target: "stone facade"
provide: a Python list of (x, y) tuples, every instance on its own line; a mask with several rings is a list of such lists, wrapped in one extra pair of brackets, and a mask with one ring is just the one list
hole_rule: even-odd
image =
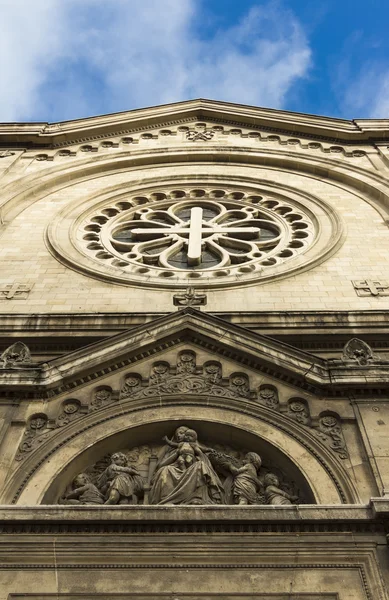
[(0, 270), (0, 600), (112, 600), (389, 600), (388, 540), (389, 528), (389, 230), (389, 120), (346, 121), (200, 100), (58, 124), (0, 124), (1, 229)]

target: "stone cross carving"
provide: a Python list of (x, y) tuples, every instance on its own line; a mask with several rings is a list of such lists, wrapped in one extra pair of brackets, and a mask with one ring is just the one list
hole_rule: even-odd
[(384, 295), (389, 295), (389, 286), (387, 282), (382, 282), (375, 280), (362, 280), (358, 281), (354, 281), (352, 282), (358, 296), (367, 296), (371, 295), (375, 296)]
[(185, 293), (181, 294), (175, 294), (173, 297), (173, 302), (175, 306), (183, 307), (190, 306), (202, 306), (207, 304), (207, 298), (206, 294), (197, 294), (193, 287), (188, 287)]
[(195, 129), (189, 130), (186, 133), (186, 138), (191, 141), (207, 141), (213, 138), (216, 131), (208, 129), (205, 123), (195, 125)]
[(11, 284), (7, 284), (0, 289), (0, 298), (11, 299), (15, 298), (18, 299), (22, 299), (26, 298), (28, 294), (31, 290), (31, 286), (15, 282)]
[[(174, 233), (179, 234), (189, 234), (187, 261), (189, 266), (195, 266), (201, 264), (201, 259), (202, 243), (203, 237), (215, 234), (224, 234), (229, 235), (236, 234), (241, 235), (241, 233), (254, 235), (258, 238), (260, 234), (260, 227), (229, 227), (227, 223), (214, 223), (203, 219), (203, 209), (200, 207), (192, 207), (191, 212), (190, 219), (184, 226), (180, 224), (171, 227), (165, 232), (170, 234)], [(160, 236), (164, 234), (163, 229), (159, 228), (152, 229), (147, 226), (143, 228), (136, 228), (132, 230), (132, 235), (140, 240), (144, 238), (149, 239), (151, 235)]]

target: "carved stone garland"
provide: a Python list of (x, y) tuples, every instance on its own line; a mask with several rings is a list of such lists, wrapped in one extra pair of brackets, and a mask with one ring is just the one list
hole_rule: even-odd
[(322, 413), (316, 422), (312, 420), (307, 401), (301, 398), (290, 398), (286, 405), (280, 403), (277, 388), (272, 385), (262, 385), (257, 389), (251, 389), (248, 375), (240, 372), (233, 373), (227, 378), (223, 377), (221, 364), (216, 361), (207, 361), (201, 367), (196, 364), (196, 354), (191, 350), (184, 350), (178, 353), (176, 367), (171, 366), (167, 361), (158, 361), (152, 365), (149, 378), (145, 381), (139, 373), (128, 373), (120, 390), (116, 391), (107, 386), (101, 386), (95, 389), (89, 405), (82, 405), (80, 401), (72, 398), (64, 401), (57, 417), (53, 421), (43, 414), (33, 415), (28, 422), (25, 434), (15, 459), (20, 461), (44, 441), (57, 429), (120, 400), (139, 399), (166, 395), (187, 394), (199, 396), (210, 395), (222, 398), (245, 399), (259, 403), (274, 411), (282, 413), (300, 425), (309, 428), (325, 445), (342, 459), (349, 458), (339, 416), (332, 413)]

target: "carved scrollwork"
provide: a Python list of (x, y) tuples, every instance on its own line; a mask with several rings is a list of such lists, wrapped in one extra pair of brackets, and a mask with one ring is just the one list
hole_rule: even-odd
[(214, 361), (207, 361), (202, 367), (198, 367), (196, 361), (196, 354), (190, 350), (185, 350), (178, 353), (176, 369), (164, 361), (159, 361), (152, 366), (149, 380), (144, 380), (139, 374), (133, 373), (128, 374), (120, 391), (120, 398), (138, 398), (164, 394), (211, 394), (215, 396), (227, 398), (246, 398), (255, 397), (255, 392), (250, 390), (250, 384), (248, 376), (243, 373), (233, 373), (228, 380), (223, 378), (221, 363)]
[(250, 390), (249, 379), (247, 375), (242, 373), (233, 373), (230, 378), (230, 388), (233, 393), (234, 391), (237, 396), (242, 397), (248, 398), (250, 395)]
[(19, 446), (16, 458), (17, 462), (23, 459), (25, 455), (33, 451), (37, 446), (48, 438), (50, 433), (50, 429), (48, 429), (48, 418), (46, 414), (42, 413), (37, 413), (29, 419), (26, 430), (24, 434), (23, 439)]
[(212, 362), (205, 363), (203, 369), (205, 378), (211, 383), (216, 384), (220, 384), (222, 380), (222, 368), (220, 363), (214, 361)]
[(329, 448), (339, 455), (340, 458), (345, 459), (349, 457), (341, 426), (339, 417), (331, 414), (319, 416), (319, 425), (317, 431), (318, 436)]
[(370, 362), (374, 360), (374, 356), (372, 350), (368, 344), (362, 340), (357, 338), (353, 338), (347, 342), (343, 350), (343, 355), (342, 357), (344, 361), (352, 361), (356, 363), (361, 366), (365, 366)]
[(306, 402), (303, 400), (293, 398), (289, 400), (288, 405), (288, 416), (290, 417), (299, 423), (305, 425), (310, 425), (310, 417), (309, 408)]
[(97, 388), (94, 393), (90, 405), (84, 405), (77, 399), (73, 398), (69, 398), (63, 401), (58, 415), (55, 419), (50, 420), (46, 414), (40, 413), (31, 417), (27, 424), (23, 440), (19, 446), (16, 458), (19, 461), (23, 460), (27, 454), (35, 449), (41, 443), (46, 440), (54, 433), (56, 429), (64, 427), (90, 413), (113, 401), (113, 396), (111, 388), (106, 387), (104, 388)]
[[(219, 398), (260, 403), (265, 407), (285, 415), (300, 425), (312, 429), (314, 434), (330, 449), (342, 459), (349, 457), (342, 431), (341, 420), (338, 416), (323, 413), (318, 420), (311, 418), (308, 401), (303, 398), (289, 398), (287, 402), (280, 400), (277, 388), (269, 383), (261, 384), (256, 390), (252, 389), (249, 374), (242, 372), (234, 372), (223, 378), (222, 364), (214, 360), (207, 361), (203, 364), (197, 364), (196, 352), (186, 348), (178, 353), (176, 365), (160, 360), (151, 365), (149, 379), (136, 372), (127, 373), (120, 389), (114, 390), (105, 384), (92, 390), (91, 402), (84, 404), (74, 398), (69, 398), (63, 401), (56, 416), (50, 419), (45, 415), (41, 415), (39, 420), (30, 420), (27, 424), (25, 435), (17, 454), (17, 460), (21, 460), (57, 429), (68, 425), (97, 410), (101, 410), (119, 400), (134, 400), (164, 396), (184, 395), (211, 396)], [(212, 462), (212, 453), (209, 458)]]
[(31, 363), (31, 356), (29, 348), (22, 342), (18, 341), (10, 346), (1, 354), (0, 359), (0, 367), (5, 369), (10, 368), (23, 368), (23, 366)]
[(89, 407), (89, 411), (92, 412), (101, 408), (112, 402), (113, 398), (112, 389), (107, 387), (103, 387), (105, 388), (100, 388), (95, 391), (91, 402)]
[(169, 363), (163, 361), (159, 361), (153, 365), (150, 375), (149, 381), (150, 385), (157, 384), (165, 380), (168, 376), (170, 371), (170, 367)]
[(275, 387), (267, 385), (262, 385), (259, 390), (258, 397), (259, 401), (269, 408), (271, 408), (275, 410), (279, 408), (279, 400), (277, 391)]
[(196, 356), (194, 352), (190, 351), (184, 351), (179, 354), (179, 357), (177, 363), (177, 374), (194, 374), (196, 371)]
[(68, 399), (63, 402), (62, 406), (62, 410), (56, 420), (54, 427), (62, 427), (66, 425), (79, 418), (88, 411), (87, 407), (82, 407), (81, 402), (76, 399)]
[(126, 377), (123, 387), (120, 392), (120, 397), (121, 399), (129, 397), (133, 397), (136, 393), (140, 391), (141, 387), (142, 379), (140, 375), (136, 374), (131, 374)]

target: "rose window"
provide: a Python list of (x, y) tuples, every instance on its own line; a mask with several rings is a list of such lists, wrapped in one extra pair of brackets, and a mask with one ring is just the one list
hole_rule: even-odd
[(229, 184), (223, 188), (210, 184), (201, 188), (181, 183), (180, 187), (146, 187), (141, 191), (117, 191), (108, 198), (85, 201), (85, 211), (80, 210), (80, 204), (75, 202), (50, 225), (48, 232), (49, 243), (55, 255), (83, 273), (121, 284), (177, 288), (190, 286), (221, 287), (270, 280), (299, 271), (324, 259), (339, 243), (342, 230), (333, 212), (328, 212), (323, 202), (291, 190), (276, 190), (274, 186), (266, 185), (259, 189), (251, 185)]
[(243, 206), (236, 203), (209, 201), (198, 203), (188, 201), (178, 202), (163, 208), (143, 208), (135, 212), (134, 218), (116, 226), (111, 232), (110, 242), (113, 248), (125, 258), (141, 265), (151, 265), (166, 269), (203, 270), (250, 263), (259, 259), (266, 259), (268, 253), (276, 248), (281, 241), (282, 227), (270, 216), (251, 206)]
[(305, 250), (310, 244), (314, 236), (314, 225), (308, 213), (300, 210), (291, 203), (256, 195), (248, 195), (235, 191), (228, 194), (223, 190), (172, 190), (168, 193), (152, 193), (149, 197), (139, 196), (131, 202), (121, 202), (103, 209), (89, 219), (84, 228), (83, 240), (86, 248), (98, 260), (135, 276), (146, 275), (148, 280), (156, 278), (169, 280), (173, 283), (179, 283), (196, 278), (207, 278), (207, 283), (224, 278), (238, 278), (245, 274), (258, 274), (282, 264)]

